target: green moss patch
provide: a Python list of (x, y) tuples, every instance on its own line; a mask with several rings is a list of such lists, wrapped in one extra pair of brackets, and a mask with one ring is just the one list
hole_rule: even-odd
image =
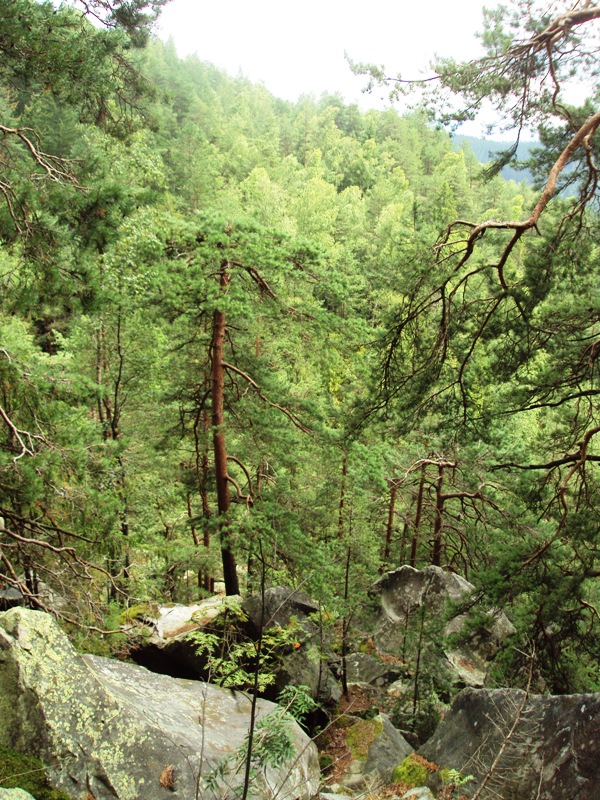
[(139, 618), (146, 616), (155, 616), (158, 611), (158, 607), (154, 604), (148, 603), (143, 603), (134, 605), (126, 609), (119, 615), (118, 619), (119, 625), (129, 625)]
[(351, 750), (353, 757), (357, 760), (363, 761), (367, 759), (370, 746), (383, 732), (383, 723), (381, 719), (373, 718), (375, 719), (359, 720), (347, 731), (346, 738), (347, 743)]
[(48, 782), (43, 763), (33, 756), (27, 756), (7, 748), (0, 747), (0, 787), (5, 789), (20, 788), (31, 794), (37, 800), (73, 800), (64, 792), (52, 788)]
[(429, 773), (425, 766), (416, 762), (410, 755), (401, 762), (394, 770), (392, 778), (392, 783), (402, 783), (412, 788), (417, 786), (421, 786), (425, 784)]

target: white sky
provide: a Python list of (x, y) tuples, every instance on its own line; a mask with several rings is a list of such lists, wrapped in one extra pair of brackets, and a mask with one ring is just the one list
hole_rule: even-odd
[[(201, 60), (210, 61), (235, 76), (240, 72), (254, 82), (262, 82), (275, 96), (294, 101), (303, 93), (341, 92), (347, 101), (382, 108), (389, 104), (382, 89), (368, 100), (361, 92), (366, 79), (352, 75), (344, 57), (345, 50), (354, 61), (384, 64), (390, 76), (402, 72), (402, 77), (420, 77), (435, 54), (466, 59), (478, 56), (481, 51), (475, 32), (482, 29), (482, 7), (485, 0), (420, 0), (365, 0), (353, 4), (351, 0), (302, 0), (295, 2), (276, 0), (172, 0), (162, 11), (157, 31), (162, 39), (172, 36), (179, 56), (196, 53)], [(495, 7), (499, 0), (487, 0), (486, 7)]]

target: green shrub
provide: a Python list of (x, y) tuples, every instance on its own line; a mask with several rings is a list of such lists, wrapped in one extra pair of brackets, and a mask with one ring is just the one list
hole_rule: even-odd
[(466, 784), (475, 780), (474, 776), (470, 774), (466, 775), (453, 768), (444, 767), (439, 770), (439, 776), (444, 787), (452, 787), (455, 791)]
[(277, 702), (300, 724), (302, 725), (307, 714), (317, 709), (318, 705), (310, 695), (310, 687), (303, 685), (294, 685), (290, 684), (282, 689), (277, 698)]

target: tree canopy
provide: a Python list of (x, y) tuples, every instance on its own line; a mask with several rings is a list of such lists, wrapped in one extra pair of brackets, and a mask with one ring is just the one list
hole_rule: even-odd
[[(575, 108), (564, 96), (573, 74), (595, 75), (598, 10), (589, 3), (539, 12), (530, 3), (486, 13), (482, 38), (487, 54), (476, 63), (440, 62), (425, 88), (425, 107), (412, 113), (363, 111), (330, 95), (287, 104), (242, 78), (234, 78), (149, 36), (149, 26), (162, 3), (90, 1), (74, 7), (20, 0), (0, 3), (0, 187), (5, 201), (0, 209), (0, 579), (42, 609), (60, 592), (73, 610), (63, 617), (102, 628), (121, 607), (146, 599), (192, 600), (224, 577), (228, 593), (251, 591), (264, 568), (273, 582), (302, 586), (338, 614), (350, 579), (358, 599), (380, 572), (402, 563), (440, 565), (469, 577), (491, 608), (505, 608), (518, 627), (514, 647), (499, 668), (499, 683), (521, 681), (524, 653), (535, 651), (536, 686), (559, 692), (599, 687), (598, 370), (600, 308), (598, 304), (597, 95)], [(501, 128), (539, 131), (528, 165), (535, 185), (503, 180), (497, 170), (517, 156), (511, 146), (487, 169), (439, 124), (472, 116), (487, 102), (497, 110)], [(391, 81), (395, 93), (416, 88), (398, 78)]]

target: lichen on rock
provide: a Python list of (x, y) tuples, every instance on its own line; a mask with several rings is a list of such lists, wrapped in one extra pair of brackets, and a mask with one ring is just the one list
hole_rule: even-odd
[[(17, 747), (20, 751), (36, 753), (46, 765), (52, 785), (80, 798), (87, 792), (98, 800), (167, 800), (172, 791), (159, 783), (166, 765), (173, 765), (174, 787), (180, 797), (193, 798), (206, 777), (244, 744), (250, 724), (251, 700), (246, 695), (199, 682), (153, 674), (138, 666), (96, 656), (79, 656), (53, 619), (42, 613), (17, 607), (0, 615), (1, 707), (8, 725), (0, 727), (0, 745)], [(252, 787), (262, 800), (274, 797), (307, 800), (318, 790), (319, 770), (316, 748), (295, 722), (289, 725), (296, 755), (291, 763), (267, 767)], [(262, 720), (277, 706), (262, 700), (257, 703), (257, 717)], [(228, 786), (233, 792), (243, 779), (243, 770), (227, 776)], [(210, 789), (202, 787), (203, 798), (211, 798)]]

